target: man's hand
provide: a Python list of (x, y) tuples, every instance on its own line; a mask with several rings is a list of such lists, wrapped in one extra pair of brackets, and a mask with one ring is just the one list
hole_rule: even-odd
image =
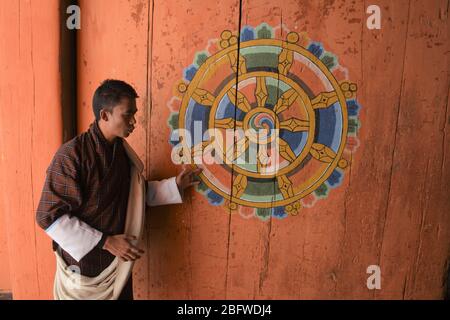
[(179, 191), (182, 192), (187, 188), (196, 185), (197, 185), (201, 182), (199, 180), (195, 181), (194, 178), (195, 176), (200, 174), (203, 170), (204, 169), (198, 168), (194, 170), (189, 166), (184, 166), (182, 172), (176, 176), (176, 181)]
[(144, 251), (135, 246), (131, 242), (132, 240), (136, 240), (136, 237), (123, 234), (119, 235), (111, 236), (107, 236), (103, 249), (108, 251), (115, 256), (119, 257), (121, 260), (128, 261), (134, 261), (140, 258)]

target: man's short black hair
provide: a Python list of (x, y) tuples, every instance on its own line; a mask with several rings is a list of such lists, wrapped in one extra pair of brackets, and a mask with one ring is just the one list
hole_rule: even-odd
[(129, 84), (121, 80), (107, 79), (101, 83), (101, 84), (96, 90), (93, 96), (93, 110), (96, 120), (100, 120), (100, 110), (106, 108), (111, 111), (113, 107), (120, 103), (121, 99), (124, 98), (134, 99), (139, 97), (136, 92), (134, 88)]

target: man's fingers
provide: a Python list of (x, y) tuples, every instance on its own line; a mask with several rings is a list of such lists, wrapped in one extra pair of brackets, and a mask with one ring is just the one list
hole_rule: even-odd
[(190, 173), (193, 174), (198, 174), (202, 172), (203, 170), (204, 169), (198, 167), (195, 169), (190, 169)]
[(183, 177), (187, 174), (189, 173), (188, 167), (187, 166), (183, 166), (182, 169), (181, 174), (180, 172), (181, 177)]
[(189, 186), (194, 186), (200, 184), (200, 181), (194, 181), (190, 183)]
[(123, 257), (133, 261), (139, 258), (140, 258), (140, 256), (131, 252), (130, 252), (123, 254)]
[(191, 179), (194, 177), (192, 176), (197, 176), (204, 170), (200, 168), (198, 168), (194, 170), (190, 170), (186, 176), (187, 176)]
[(131, 249), (134, 253), (138, 254), (142, 254), (146, 252), (145, 251), (135, 246), (132, 246)]
[(125, 239), (130, 241), (135, 240), (138, 238), (135, 236), (130, 235), (126, 235), (125, 238)]
[(134, 260), (130, 255), (126, 254), (125, 254), (121, 257), (126, 261), (133, 261)]
[(130, 255), (129, 255), (133, 261), (139, 259), (141, 256), (140, 255), (132, 254)]
[(130, 254), (132, 255), (128, 255), (130, 256), (132, 261), (134, 261), (140, 258), (142, 256), (138, 255)]
[(193, 173), (197, 175), (203, 171), (203, 169), (202, 168), (198, 168), (194, 170)]

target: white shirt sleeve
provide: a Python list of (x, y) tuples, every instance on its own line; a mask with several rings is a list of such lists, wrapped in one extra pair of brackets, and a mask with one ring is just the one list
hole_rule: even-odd
[(147, 181), (146, 202), (148, 206), (157, 206), (162, 205), (182, 203), (182, 196), (180, 192), (176, 183), (176, 176), (171, 178), (158, 181)]
[(98, 244), (102, 237), (103, 233), (93, 228), (76, 217), (68, 214), (64, 214), (48, 227), (45, 231), (60, 247), (68, 253), (78, 262)]

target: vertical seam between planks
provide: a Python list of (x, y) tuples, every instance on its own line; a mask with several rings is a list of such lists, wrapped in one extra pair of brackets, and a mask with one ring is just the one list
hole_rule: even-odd
[[(153, 70), (152, 66), (153, 40), (154, 7), (154, 0), (153, 0), (148, 3), (147, 22), (147, 63), (146, 86), (146, 102), (145, 117), (144, 121), (146, 130), (145, 135), (146, 139), (145, 150), (146, 174), (146, 179), (149, 179), (150, 169), (150, 158), (149, 154), (151, 151), (151, 147), (149, 147), (149, 143), (151, 140), (151, 122), (152, 100), (151, 85), (152, 87), (152, 74)], [(144, 238), (147, 248), (147, 264), (146, 268), (147, 278), (147, 284), (145, 288), (145, 298), (150, 299), (149, 287), (151, 280), (151, 274), (150, 270), (151, 260), (151, 254), (149, 244), (149, 233), (147, 231)], [(147, 226), (149, 220), (147, 219), (144, 225), (144, 232), (149, 230)]]
[[(32, 4), (30, 1), (30, 31), (31, 43), (30, 58), (32, 71), (33, 83), (33, 114), (31, 120), (31, 140), (30, 165), (31, 187), (31, 192), (33, 216), (34, 214), (34, 200), (33, 177), (33, 155), (34, 145), (33, 141), (34, 135), (34, 118), (36, 114), (36, 110), (35, 107), (36, 103), (35, 76), (34, 62), (33, 49), (33, 19)], [(34, 244), (34, 251), (36, 266), (36, 274), (38, 290), (39, 297), (41, 293), (39, 279), (39, 269), (37, 264), (38, 258), (37, 254), (36, 223), (33, 223), (33, 227), (34, 233), (33, 232)]]
[(444, 124), (442, 130), (443, 135), (442, 144), (442, 148), (441, 169), (441, 178), (444, 172), (444, 166), (445, 162), (444, 160), (446, 147), (445, 149), (446, 143), (445, 145), (446, 137), (446, 130), (447, 124), (450, 120), (448, 112), (448, 105), (450, 94), (450, 84), (448, 74), (447, 75), (447, 82), (448, 80), (447, 89), (447, 95), (445, 111)]
[[(238, 28), (237, 42), (237, 55), (236, 57), (237, 61), (236, 68), (236, 79), (235, 83), (236, 87), (235, 94), (235, 107), (234, 114), (233, 137), (233, 151), (232, 158), (234, 158), (234, 153), (236, 149), (236, 140), (235, 135), (236, 131), (237, 103), (239, 70), (240, 46), (241, 41), (240, 36), (241, 29), (242, 9), (242, 0), (239, 0)], [(229, 262), (231, 230), (231, 223), (232, 217), (231, 208), (229, 205), (228, 230), (227, 253), (226, 269), (225, 280), (225, 299), (227, 299), (228, 293), (228, 276)], [(231, 163), (231, 194), (229, 202), (231, 206), (233, 195), (233, 187), (234, 167), (233, 160)]]

